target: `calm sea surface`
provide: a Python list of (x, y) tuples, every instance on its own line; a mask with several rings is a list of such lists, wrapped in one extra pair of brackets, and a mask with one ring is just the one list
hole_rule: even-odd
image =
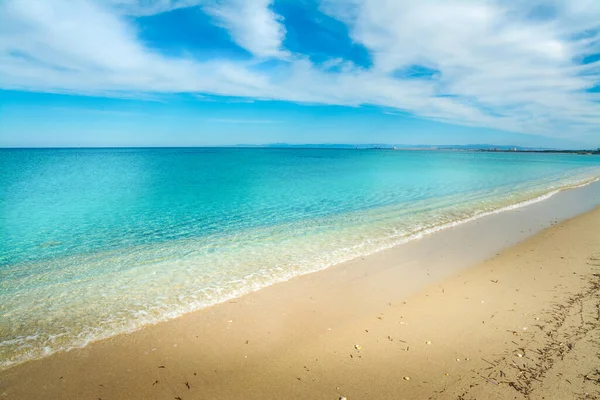
[(193, 311), (295, 276), (389, 247), (468, 218), (527, 201), (539, 200), (553, 191), (578, 185), (600, 177), (600, 157), (568, 155), (425, 151), (274, 149), (210, 149), (90, 149), (0, 150), (0, 367), (39, 357)]

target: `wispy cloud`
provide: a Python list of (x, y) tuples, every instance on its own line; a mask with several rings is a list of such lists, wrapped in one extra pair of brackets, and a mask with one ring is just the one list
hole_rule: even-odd
[[(598, 137), (600, 122), (600, 93), (589, 90), (600, 84), (600, 62), (589, 56), (600, 53), (600, 2), (588, 0), (563, 0), (550, 3), (537, 0), (503, 1), (430, 0), (418, 1), (376, 0), (323, 0), (320, 5), (322, 11), (346, 24), (352, 40), (363, 45), (370, 53), (374, 63), (367, 69), (343, 60), (344, 68), (331, 70), (328, 63), (314, 65), (302, 54), (294, 54), (284, 48), (286, 21), (275, 13), (270, 0), (161, 0), (151, 1), (117, 0), (108, 1), (78, 0), (71, 2), (59, 0), (6, 0), (0, 4), (0, 87), (7, 89), (133, 97), (180, 92), (324, 104), (349, 105), (372, 104), (446, 122), (558, 137), (589, 139)], [(196, 59), (167, 57), (145, 46), (130, 19), (131, 15), (145, 15), (197, 5), (230, 34), (233, 41), (253, 54), (253, 60)], [(272, 58), (281, 60), (276, 69), (258, 68), (259, 63)], [(398, 71), (433, 71), (426, 78)]]
[(204, 6), (205, 12), (214, 17), (219, 24), (230, 32), (232, 39), (242, 47), (259, 57), (283, 57), (287, 54), (281, 47), (286, 31), (282, 23), (282, 18), (272, 11), (271, 6), (272, 0), (231, 0), (207, 2)]

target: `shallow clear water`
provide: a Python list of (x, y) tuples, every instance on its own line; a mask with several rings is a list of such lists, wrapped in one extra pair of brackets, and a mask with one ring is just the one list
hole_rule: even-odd
[(261, 149), (90, 149), (0, 150), (0, 368), (162, 320), (177, 316), (295, 276), (386, 248), (454, 223), (532, 199), (600, 177), (600, 157), (550, 154), (366, 150)]

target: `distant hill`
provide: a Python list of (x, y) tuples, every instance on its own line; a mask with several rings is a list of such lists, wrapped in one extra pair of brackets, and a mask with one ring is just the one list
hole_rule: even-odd
[(256, 145), (254, 144), (239, 144), (232, 147), (247, 147), (270, 148), (311, 148), (354, 149), (406, 149), (429, 149), (434, 150), (438, 149), (451, 150), (511, 150), (515, 149), (519, 151), (549, 150), (545, 148), (539, 148), (510, 145), (471, 144), (463, 145), (418, 145), (396, 144), (379, 143), (359, 144), (331, 144), (327, 143), (321, 144), (300, 144), (278, 143)]

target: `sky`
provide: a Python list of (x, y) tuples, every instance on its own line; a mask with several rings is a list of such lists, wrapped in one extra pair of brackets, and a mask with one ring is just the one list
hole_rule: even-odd
[(0, 147), (113, 146), (206, 146), (272, 143), (506, 144), (547, 147), (600, 147), (600, 0), (585, 0), (143, 0), (0, 0)]

